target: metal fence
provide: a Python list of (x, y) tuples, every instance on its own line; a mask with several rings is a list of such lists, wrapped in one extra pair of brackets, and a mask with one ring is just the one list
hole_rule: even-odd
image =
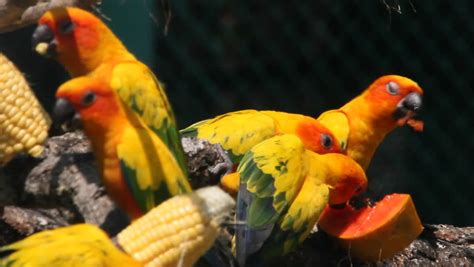
[[(235, 1), (213, 0), (208, 1), (170, 0), (172, 16), (167, 35), (163, 33), (164, 25), (162, 1), (104, 1), (102, 12), (113, 19), (108, 22), (130, 48), (147, 62), (151, 62), (160, 79), (166, 83), (169, 97), (182, 127), (196, 121), (230, 111), (248, 108), (270, 109), (316, 115), (325, 110), (338, 107), (359, 93), (378, 76), (393, 73), (407, 76), (417, 81), (425, 89), (424, 133), (415, 133), (407, 128), (398, 129), (388, 136), (376, 154), (368, 173), (371, 190), (382, 192), (404, 192), (412, 194), (422, 220), (427, 223), (449, 223), (459, 225), (474, 225), (474, 179), (471, 174), (474, 139), (471, 132), (474, 128), (473, 74), (474, 68), (474, 17), (468, 13), (474, 9), (474, 2), (466, 0), (452, 1), (435, 0), (431, 1), (402, 0), (346, 1), (321, 0), (317, 1)], [(29, 51), (30, 28), (16, 33), (0, 36), (0, 47), (28, 73), (45, 104), (49, 105), (55, 85), (64, 79), (57, 66), (48, 61), (27, 53), (34, 61), (35, 69), (30, 65), (31, 58), (16, 56), (21, 49)], [(58, 81), (51, 82), (51, 74), (58, 76)], [(133, 2), (136, 8), (128, 8)]]
[(426, 95), (423, 117), (426, 124), (425, 132), (419, 135), (406, 128), (397, 130), (389, 136), (380, 148), (369, 170), (370, 185), (374, 191), (411, 193), (423, 221), (429, 223), (451, 223), (459, 225), (474, 225), (474, 178), (470, 169), (473, 165), (474, 139), (471, 132), (474, 128), (473, 74), (474, 66), (474, 18), (468, 14), (474, 7), (472, 1), (370, 1), (334, 1), (330, 0), (310, 1), (195, 1), (173, 0), (172, 5), (173, 17), (166, 36), (158, 29), (156, 45), (157, 73), (168, 86), (168, 92), (183, 126), (195, 121), (229, 111), (247, 108), (271, 109), (315, 115), (325, 110), (338, 107), (360, 92), (378, 76), (391, 73), (405, 75), (415, 80), (424, 88)]

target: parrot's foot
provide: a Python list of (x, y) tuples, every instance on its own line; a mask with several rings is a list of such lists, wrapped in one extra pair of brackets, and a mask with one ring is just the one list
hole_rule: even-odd
[(215, 146), (215, 147), (218, 154), (223, 161), (213, 166), (210, 166), (208, 169), (210, 173), (211, 174), (215, 177), (221, 177), (232, 172), (233, 170), (233, 164), (228, 155), (226, 151), (224, 151), (220, 145)]
[(232, 167), (232, 163), (230, 163), (230, 166), (228, 162), (223, 162), (215, 165), (216, 166), (209, 167), (209, 171), (212, 176), (217, 177), (221, 177), (231, 172)]

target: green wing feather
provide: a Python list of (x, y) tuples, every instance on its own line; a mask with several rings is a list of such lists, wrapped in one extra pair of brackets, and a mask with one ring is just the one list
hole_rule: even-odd
[(210, 123), (216, 119), (206, 119), (208, 120), (203, 120), (195, 123), (191, 125), (184, 129), (180, 130), (180, 132), (181, 136), (186, 137), (197, 137), (198, 135), (198, 131), (201, 126), (204, 126)]
[(164, 89), (164, 85), (159, 82), (155, 75), (151, 72), (149, 68), (142, 64), (137, 62), (128, 62), (119, 64), (114, 67), (111, 83), (111, 85), (118, 93), (123, 102), (127, 104), (130, 108), (140, 116), (143, 121), (152, 131), (158, 135), (174, 155), (183, 172), (187, 175), (187, 168), (185, 155), (182, 147), (180, 138), (173, 111), (170, 105)]
[(300, 139), (293, 135), (279, 135), (264, 141), (257, 145), (243, 157), (242, 161), (238, 168), (241, 180), (241, 184), (237, 201), (237, 220), (246, 223), (244, 227), (236, 230), (236, 249), (237, 259), (240, 264), (249, 263), (268, 263), (291, 251), (308, 236), (311, 230), (316, 223), (329, 198), (329, 188), (324, 179), (327, 170), (321, 162), (321, 156), (304, 148)]
[(220, 144), (224, 150), (228, 151), (234, 164), (240, 162), (242, 156), (254, 146), (262, 141), (275, 135), (277, 126), (273, 118), (261, 112), (254, 110), (241, 110), (243, 111), (232, 112), (221, 115), (215, 118), (198, 122), (182, 130), (181, 133), (184, 136), (195, 137), (207, 140), (213, 144)]
[(262, 247), (257, 256), (261, 258), (265, 261), (270, 261), (295, 249), (299, 243), (305, 240), (317, 222), (321, 213), (328, 202), (329, 196), (329, 187), (325, 184), (319, 184), (309, 177), (308, 177), (302, 187), (300, 192), (291, 205), (286, 213), (275, 226), (269, 238)]
[(305, 150), (300, 139), (293, 135), (279, 135), (266, 140), (253, 147), (250, 151), (245, 154), (237, 170), (240, 174), (241, 184), (237, 201), (237, 220), (246, 223), (245, 227), (236, 230), (236, 249), (238, 262), (242, 265), (248, 256), (259, 250), (269, 237), (275, 225), (288, 210), (301, 188), (304, 182), (306, 170), (305, 161)]
[(191, 191), (189, 183), (170, 152), (160, 139), (151, 132), (143, 128), (128, 128), (123, 134), (120, 142), (117, 147), (117, 155), (119, 159), (123, 177), (133, 196), (142, 211), (146, 212), (170, 197), (179, 194)]

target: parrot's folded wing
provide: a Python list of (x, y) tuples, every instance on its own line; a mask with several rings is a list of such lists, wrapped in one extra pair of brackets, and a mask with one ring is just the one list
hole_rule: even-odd
[(307, 237), (317, 222), (329, 199), (329, 187), (325, 184), (315, 184), (312, 179), (306, 179), (299, 194), (293, 202), (278, 229), (281, 233), (273, 235), (277, 238), (271, 241), (276, 245), (280, 245), (282, 250), (280, 255), (285, 254), (292, 250)]
[(290, 207), (304, 182), (304, 175), (306, 171), (305, 160), (305, 150), (300, 139), (293, 135), (279, 135), (261, 142), (245, 154), (237, 170), (240, 174), (241, 184), (237, 200), (237, 221), (245, 223), (243, 227), (237, 228), (235, 245), (237, 260), (242, 264), (248, 256), (261, 248), (271, 233), (275, 224)]
[(195, 137), (206, 140), (213, 144), (220, 144), (224, 150), (230, 152), (231, 159), (234, 163), (238, 163), (241, 159), (244, 153), (251, 149), (255, 145), (268, 138), (273, 137), (276, 133), (277, 126), (273, 118), (258, 111), (254, 110), (241, 110), (243, 111), (232, 112), (221, 115), (215, 118), (198, 122), (182, 130), (181, 134), (188, 137)]
[(165, 200), (174, 195), (192, 191), (186, 180), (185, 176), (177, 166), (168, 149), (164, 144), (149, 131), (142, 129), (131, 128), (124, 132), (120, 142), (117, 146), (117, 155), (120, 161), (120, 165), (124, 179), (133, 196), (142, 212), (146, 212)]
[(183, 151), (173, 111), (166, 96), (164, 86), (158, 80), (148, 67), (138, 62), (126, 62), (114, 66), (111, 82), (111, 86), (117, 91), (122, 101), (128, 105), (131, 109), (139, 115), (145, 124), (157, 134), (175, 156), (176, 159), (184, 173), (187, 173), (186, 159)]

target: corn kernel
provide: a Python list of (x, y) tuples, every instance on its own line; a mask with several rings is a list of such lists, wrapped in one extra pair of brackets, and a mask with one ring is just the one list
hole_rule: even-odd
[(24, 147), (23, 144), (19, 143), (17, 143), (13, 145), (13, 147), (14, 151), (18, 153), (22, 151)]
[(34, 157), (37, 157), (42, 154), (42, 153), (44, 149), (45, 148), (41, 145), (35, 145), (35, 146), (28, 150), (27, 152)]
[(5, 149), (4, 151), (5, 155), (9, 156), (14, 153), (14, 151), (13, 147), (8, 145)]
[(42, 55), (45, 55), (47, 52), (49, 44), (45, 42), (41, 42), (40, 44), (39, 42), (35, 48), (35, 50), (38, 54)]

